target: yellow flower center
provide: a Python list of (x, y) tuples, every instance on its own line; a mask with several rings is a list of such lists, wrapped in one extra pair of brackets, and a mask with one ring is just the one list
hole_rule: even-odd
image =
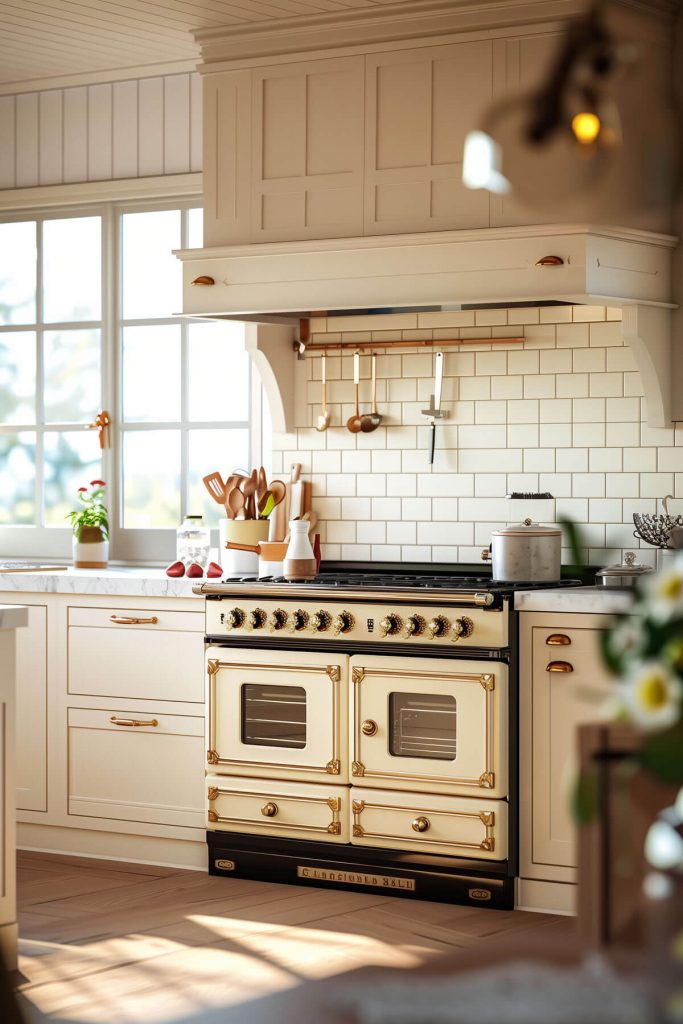
[(669, 601), (675, 601), (680, 597), (683, 586), (683, 578), (676, 575), (671, 575), (663, 580), (660, 594)]
[(667, 693), (666, 688), (661, 676), (654, 674), (642, 680), (640, 687), (640, 695), (643, 706), (650, 710), (656, 710), (666, 703)]

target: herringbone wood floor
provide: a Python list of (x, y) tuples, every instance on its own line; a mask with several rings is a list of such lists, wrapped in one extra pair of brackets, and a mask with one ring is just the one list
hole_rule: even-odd
[(179, 1021), (230, 1024), (332, 1024), (343, 1019), (324, 1003), (333, 977), (370, 965), (409, 969), (442, 955), (477, 948), (486, 962), (488, 949), (514, 946), (532, 936), (543, 942), (572, 937), (573, 923), (570, 919), (519, 912), (497, 912), (362, 893), (295, 887), (281, 884), (210, 877), (203, 873), (37, 853), (20, 853), (18, 866), (20, 921), (20, 999), (29, 1021), (64, 1020), (102, 1024), (162, 1024)]

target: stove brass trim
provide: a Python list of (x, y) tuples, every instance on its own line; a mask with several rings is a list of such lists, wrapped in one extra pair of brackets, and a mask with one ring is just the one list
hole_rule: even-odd
[(209, 659), (207, 663), (207, 672), (210, 678), (215, 675), (218, 671), (220, 666), (219, 660), (215, 659)]
[(324, 881), (345, 882), (351, 884), (373, 886), (381, 888), (400, 889), (411, 891), (416, 891), (416, 883), (414, 879), (401, 876), (395, 876), (363, 872), (323, 868), (307, 865), (297, 865), (297, 877), (317, 881)]
[[(477, 819), (485, 826), (485, 836), (478, 844), (454, 840), (438, 840), (426, 835), (426, 831), (419, 834), (425, 836), (425, 842), (432, 845), (478, 849), (488, 852), (495, 852), (495, 838), (493, 834), (495, 823), (495, 812), (476, 812), (435, 810), (429, 809), (431, 814), (441, 817), (453, 817)], [(386, 811), (403, 810), (414, 814), (424, 809), (403, 805), (352, 800), (353, 824), (352, 831), (353, 837), (405, 842), (421, 842), (413, 836), (370, 832), (363, 828), (360, 818), (363, 812), (369, 808)]]
[(213, 801), (218, 797), (219, 791), (217, 787), (209, 787), (207, 792), (208, 800)]
[[(332, 821), (323, 826), (277, 821), (274, 816), (254, 818), (232, 817), (221, 815), (211, 809), (208, 813), (209, 822), (242, 825), (257, 825), (263, 827), (285, 829), (335, 835), (341, 834), (342, 828), (340, 817), (342, 808), (342, 797), (330, 797), (294, 796), (279, 794), (278, 799), (287, 803), (324, 804), (332, 811)], [(277, 811), (278, 807), (273, 798), (273, 794), (268, 792), (252, 791), (247, 792), (236, 789), (227, 789), (220, 787), (216, 787), (217, 795), (234, 795), (242, 797), (253, 797), (259, 801), (265, 798)], [(263, 809), (258, 812), (263, 816)]]
[[(228, 663), (215, 659), (209, 659), (207, 666), (216, 664), (217, 668), (209, 672), (208, 701), (208, 728), (210, 748), (207, 752), (207, 762), (212, 765), (260, 766), (266, 768), (276, 768), (299, 772), (333, 775), (341, 775), (341, 728), (340, 689), (342, 678), (342, 669), (340, 665), (287, 664), (287, 668), (301, 673), (317, 675), (326, 674), (332, 685), (332, 758), (323, 765), (314, 765), (258, 760), (254, 757), (248, 758), (231, 758), (222, 756), (216, 749), (215, 688), (218, 672), (221, 667), (232, 669), (254, 669), (254, 663), (232, 662)], [(260, 669), (271, 672), (277, 670), (278, 666), (259, 665)]]
[[(451, 776), (421, 775), (414, 772), (393, 772), (368, 769), (360, 759), (361, 747), (361, 736), (363, 716), (361, 705), (361, 683), (368, 675), (385, 675), (385, 670), (356, 666), (352, 667), (353, 696), (353, 727), (354, 739), (352, 773), (353, 777), (371, 777), (414, 781), (428, 783), (432, 782), (481, 788), (495, 788), (495, 775), (492, 764), (493, 732), (492, 695), (495, 689), (495, 676), (489, 673), (477, 674), (457, 673), (457, 679), (480, 684), (485, 692), (485, 725), (486, 743), (485, 756), (486, 770), (477, 778), (459, 778)], [(391, 669), (392, 678), (401, 679), (443, 679), (443, 673)]]
[[(488, 591), (470, 591), (450, 592), (425, 588), (423, 591), (413, 589), (401, 591), (382, 590), (376, 591), (369, 590), (368, 594), (374, 601), (408, 603), (413, 604), (419, 599), (420, 603), (488, 608), (495, 602), (495, 595)], [(301, 587), (296, 585), (271, 583), (260, 585), (254, 582), (249, 584), (248, 597), (288, 597), (293, 599), (322, 600), (358, 600), (358, 590), (347, 590), (343, 588)], [(201, 595), (211, 593), (238, 599), (245, 596), (245, 590), (236, 588), (232, 589), (228, 585), (220, 583), (202, 583), (192, 587), (193, 592)]]

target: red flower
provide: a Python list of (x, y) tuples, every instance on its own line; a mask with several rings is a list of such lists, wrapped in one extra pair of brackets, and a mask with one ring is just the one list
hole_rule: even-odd
[(83, 493), (87, 491), (87, 488), (85, 487), (79, 487), (78, 490), (79, 492), (83, 492)]
[(102, 480), (94, 480), (90, 482), (90, 486), (106, 486), (106, 482)]

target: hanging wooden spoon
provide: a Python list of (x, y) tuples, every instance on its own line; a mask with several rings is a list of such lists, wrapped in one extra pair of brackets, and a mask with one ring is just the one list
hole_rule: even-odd
[(360, 414), (359, 403), (360, 367), (360, 351), (354, 352), (354, 373), (355, 395), (355, 414), (350, 417), (347, 422), (347, 427), (350, 432), (357, 433), (361, 431), (361, 423), (362, 419)]
[(326, 431), (330, 423), (330, 414), (327, 408), (326, 364), (326, 356), (323, 352), (321, 359), (321, 367), (322, 389), (321, 403), (322, 409), (321, 414), (317, 417), (316, 429), (320, 432)]
[(382, 421), (382, 416), (377, 413), (376, 396), (376, 354), (372, 353), (372, 411), (368, 414), (363, 415), (361, 419), (361, 430), (366, 433), (375, 431)]

